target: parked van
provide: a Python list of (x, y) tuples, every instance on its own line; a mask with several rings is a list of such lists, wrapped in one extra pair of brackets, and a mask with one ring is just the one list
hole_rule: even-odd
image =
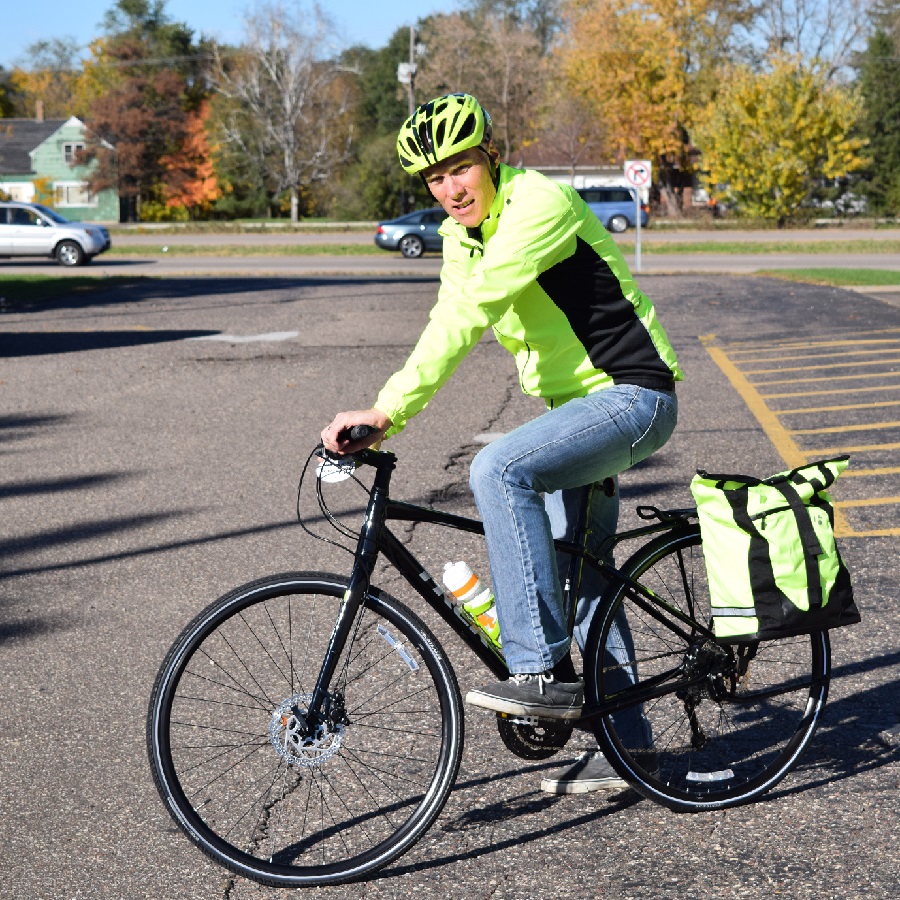
[[(633, 190), (626, 187), (604, 187), (577, 188), (577, 191), (608, 231), (616, 233), (624, 232), (628, 228), (635, 228), (635, 200)], [(641, 204), (641, 227), (646, 227), (649, 222), (649, 206)]]

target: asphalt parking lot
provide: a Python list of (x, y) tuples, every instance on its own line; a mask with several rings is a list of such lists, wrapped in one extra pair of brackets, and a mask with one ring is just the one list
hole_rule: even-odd
[[(305, 276), (294, 272), (266, 278), (177, 276), (0, 314), (0, 685), (0, 865), (4, 898), (227, 899), (288, 897), (288, 893), (234, 878), (200, 854), (169, 819), (153, 787), (144, 750), (144, 716), (154, 675), (169, 644), (194, 612), (231, 587), (265, 574), (298, 569), (346, 570), (347, 555), (307, 539), (293, 517), (299, 467), (334, 410), (368, 405), (384, 380), (405, 359), (436, 295), (433, 276)], [(900, 854), (896, 839), (900, 750), (887, 733), (900, 723), (900, 643), (896, 590), (898, 508), (900, 504), (900, 314), (893, 294), (878, 296), (751, 277), (646, 274), (640, 284), (654, 300), (685, 369), (678, 430), (666, 448), (622, 480), (625, 525), (636, 502), (688, 506), (688, 481), (697, 468), (770, 474), (786, 467), (785, 454), (850, 450), (852, 473), (834, 493), (848, 525), (842, 543), (864, 622), (833, 634), (834, 676), (824, 722), (797, 770), (756, 805), (722, 812), (678, 816), (627, 791), (568, 797), (541, 795), (538, 781), (585, 743), (578, 735), (558, 759), (530, 764), (506, 753), (489, 715), (467, 713), (465, 754), (457, 788), (436, 825), (413, 850), (368, 882), (289, 895), (304, 897), (542, 900), (560, 898), (890, 898), (900, 895)], [(486, 337), (392, 448), (400, 457), (396, 494), (470, 514), (466, 467), (483, 441), (541, 411), (518, 390), (515, 370), (502, 348)], [(459, 554), (482, 564), (469, 538), (432, 536), (417, 528), (406, 535), (413, 551), (436, 567)], [(485, 677), (448, 642), (463, 692)], [(710, 350), (718, 347), (758, 399), (743, 389)], [(387, 572), (381, 586), (409, 600)]]

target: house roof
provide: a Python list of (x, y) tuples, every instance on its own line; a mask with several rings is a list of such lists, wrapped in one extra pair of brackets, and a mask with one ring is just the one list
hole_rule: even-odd
[(49, 119), (41, 121), (22, 118), (0, 118), (0, 172), (8, 174), (23, 174), (32, 172), (32, 162), (29, 154), (66, 123), (68, 119)]

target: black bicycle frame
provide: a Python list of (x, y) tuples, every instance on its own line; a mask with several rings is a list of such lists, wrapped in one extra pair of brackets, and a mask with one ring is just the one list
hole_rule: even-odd
[[(358, 462), (375, 467), (376, 472), (358, 541), (352, 573), (309, 706), (308, 718), (319, 718), (328, 698), (328, 689), (339, 659), (370, 586), (370, 579), (379, 554), (383, 555), (425, 601), (450, 627), (497, 679), (507, 678), (510, 674), (500, 651), (482, 639), (480, 630), (458, 604), (452, 603), (445, 592), (385, 524), (388, 520), (437, 525), (484, 536), (484, 524), (479, 520), (391, 499), (388, 493), (391, 475), (396, 465), (396, 457), (388, 452), (366, 450), (354, 456)], [(713, 633), (603, 560), (618, 543), (674, 529), (685, 520), (676, 518), (612, 535), (604, 541), (595, 555), (579, 543), (555, 540), (556, 549), (591, 566), (609, 581), (609, 590), (625, 583), (630, 598), (649, 614), (664, 622), (684, 639), (699, 635), (713, 639)], [(588, 717), (614, 711), (620, 704), (610, 704), (608, 709), (589, 711)], [(681, 620), (691, 633), (678, 631), (669, 617)], [(568, 608), (574, 611), (574, 603), (567, 597)], [(577, 593), (578, 583), (567, 588)]]

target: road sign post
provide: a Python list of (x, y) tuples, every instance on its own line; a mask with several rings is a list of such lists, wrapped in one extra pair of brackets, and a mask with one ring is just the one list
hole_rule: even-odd
[(640, 190), (645, 187), (649, 188), (652, 176), (652, 166), (649, 160), (627, 160), (624, 165), (624, 174), (626, 181), (634, 190), (635, 204), (635, 262), (634, 269), (635, 273), (641, 273), (641, 199)]

